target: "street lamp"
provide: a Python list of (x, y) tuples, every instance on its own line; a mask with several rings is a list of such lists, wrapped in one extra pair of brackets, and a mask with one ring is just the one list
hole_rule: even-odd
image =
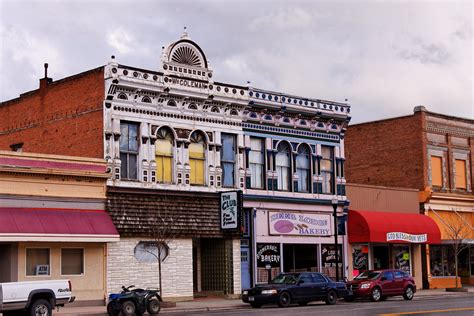
[(337, 217), (337, 213), (338, 201), (337, 196), (334, 196), (331, 201), (331, 203), (333, 207), (334, 229), (334, 239), (335, 251), (336, 271), (336, 281), (339, 281), (339, 268), (338, 264), (339, 264), (338, 244), (338, 236)]

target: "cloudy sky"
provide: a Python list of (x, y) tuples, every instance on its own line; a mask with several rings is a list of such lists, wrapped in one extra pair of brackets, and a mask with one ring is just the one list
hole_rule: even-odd
[(177, 1), (41, 0), (0, 0), (0, 101), (17, 97), (20, 93), (38, 88), (38, 78), (43, 77), (43, 63), (48, 61), (50, 78), (58, 79), (106, 64), (114, 54), (119, 63), (158, 71), (161, 47), (179, 38), (185, 25), (190, 37), (202, 47), (214, 71), (214, 80), (245, 85), (248, 80), (256, 87), (309, 97), (338, 101), (348, 99), (352, 107), (353, 123), (410, 114), (416, 105), (426, 105), (427, 110), (474, 119), (473, 64), (473, 4), (470, 0), (436, 1), (305, 1), (301, 0), (285, 1)]

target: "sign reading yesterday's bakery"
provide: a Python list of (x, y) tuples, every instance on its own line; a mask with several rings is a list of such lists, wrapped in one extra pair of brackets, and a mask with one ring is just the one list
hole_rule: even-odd
[(293, 212), (269, 212), (269, 229), (270, 235), (287, 235), (310, 236), (328, 236), (332, 235), (331, 222), (331, 216), (324, 214), (301, 213)]

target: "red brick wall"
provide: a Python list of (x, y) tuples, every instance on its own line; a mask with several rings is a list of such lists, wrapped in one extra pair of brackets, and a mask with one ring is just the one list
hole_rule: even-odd
[(4, 102), (0, 106), (0, 150), (11, 150), (9, 145), (23, 142), (23, 152), (31, 152), (101, 158), (103, 158), (103, 113), (104, 83), (103, 66), (83, 73), (54, 82), (41, 89), (26, 93), (19, 98)]
[(345, 148), (346, 160), (345, 169), (348, 182), (364, 184), (423, 189), (425, 185), (424, 149), (426, 145), (425, 136), (423, 132), (424, 113), (419, 112), (411, 116), (397, 118), (349, 126), (345, 141)]

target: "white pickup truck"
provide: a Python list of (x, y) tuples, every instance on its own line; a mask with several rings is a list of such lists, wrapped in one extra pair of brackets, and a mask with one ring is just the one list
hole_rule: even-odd
[(51, 316), (53, 308), (57, 306), (64, 306), (64, 304), (73, 302), (75, 298), (72, 294), (72, 288), (70, 280), (43, 280), (45, 281), (17, 282), (0, 283), (0, 311), (4, 316), (11, 315), (46, 316)]

